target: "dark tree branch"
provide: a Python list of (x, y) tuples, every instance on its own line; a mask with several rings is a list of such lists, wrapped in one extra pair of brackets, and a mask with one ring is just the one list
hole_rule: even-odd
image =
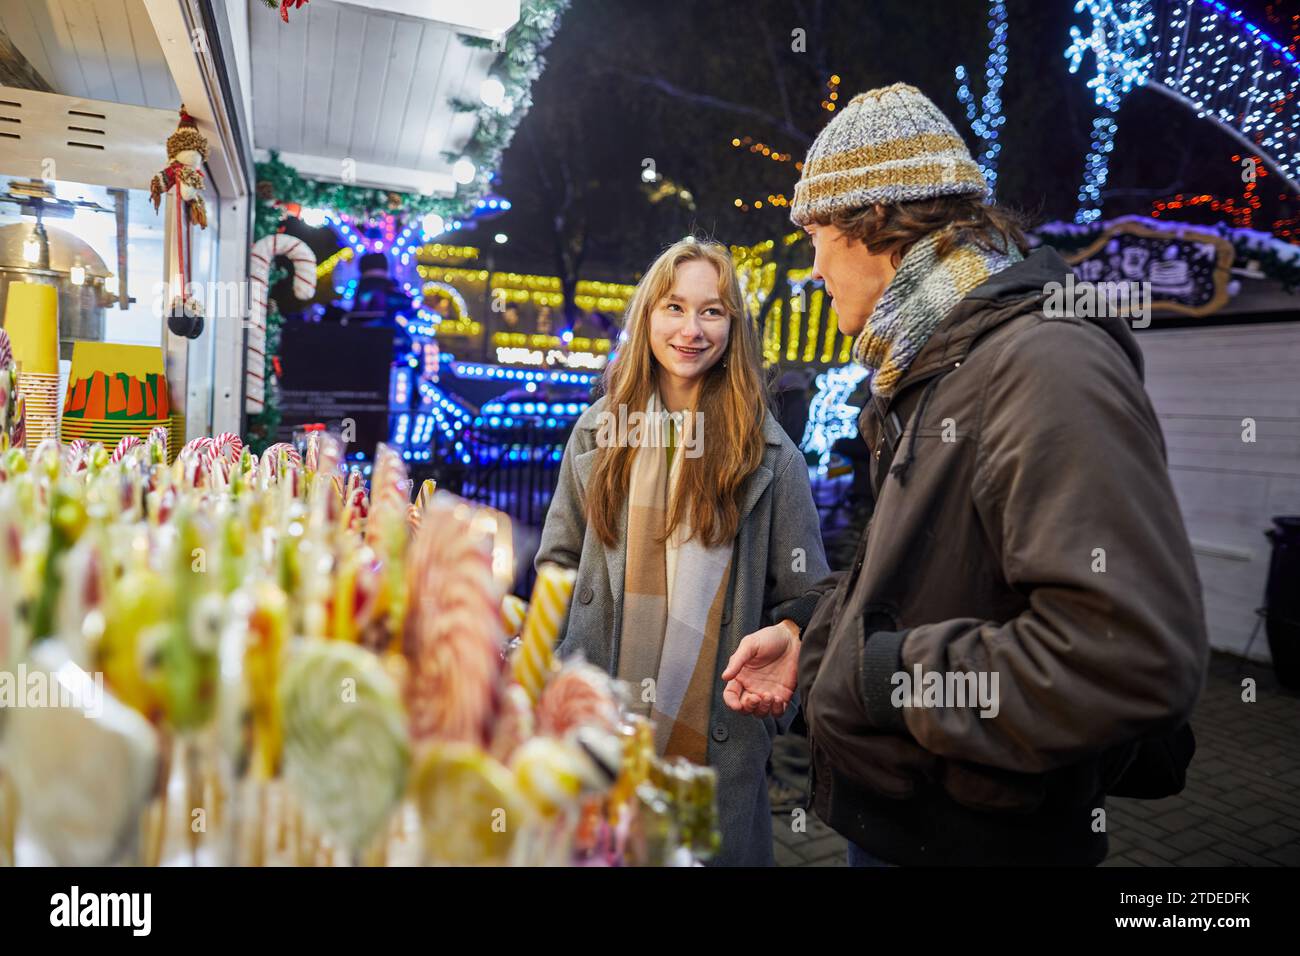
[(766, 110), (726, 100), (707, 94), (686, 90), (661, 77), (654, 77), (618, 70), (616, 73), (634, 82), (654, 88), (669, 97), (704, 107), (760, 120), (805, 147), (811, 144), (813, 138), (802, 130), (784, 121)]
[(757, 21), (764, 38), (764, 46), (771, 68), (772, 77), (775, 81), (781, 104), (783, 117), (787, 126), (792, 128), (796, 126), (792, 114), (788, 92), (781, 63), (778, 59), (773, 37), (765, 19), (760, 16)]

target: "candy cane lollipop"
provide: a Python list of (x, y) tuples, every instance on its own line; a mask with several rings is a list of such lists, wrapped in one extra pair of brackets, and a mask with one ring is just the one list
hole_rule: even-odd
[(121, 438), (110, 457), (110, 461), (114, 463), (120, 462), (128, 453), (134, 449), (142, 446), (140, 439), (134, 435), (126, 435)]
[(281, 233), (262, 238), (253, 244), (250, 254), (250, 281), (252, 285), (252, 301), (250, 306), (245, 389), (245, 411), (256, 414), (263, 410), (265, 389), (264, 373), (265, 361), (265, 338), (269, 275), (272, 261), (279, 256), (286, 256), (291, 264), (293, 279), (293, 294), (297, 300), (308, 300), (314, 295), (316, 287), (316, 258), (307, 244), (300, 239)]
[(407, 567), (408, 592), (411, 596), (406, 622), (405, 649), (411, 666), (407, 702), (416, 739), (458, 740), (481, 745), (486, 744), (502, 672), (501, 649), (503, 637), (499, 613), (502, 590), (492, 571), (491, 540), (473, 532), (471, 508), (463, 502), (433, 503), (419, 535), (411, 545)]
[(228, 463), (232, 463), (238, 460), (243, 448), (243, 442), (236, 433), (225, 432), (218, 435), (213, 442), (217, 457)]
[(66, 471), (74, 473), (85, 469), (84, 455), (91, 445), (87, 440), (78, 438), (70, 442), (64, 453), (64, 463)]

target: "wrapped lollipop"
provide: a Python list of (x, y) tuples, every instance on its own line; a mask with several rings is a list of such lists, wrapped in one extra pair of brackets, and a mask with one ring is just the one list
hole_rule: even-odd
[(150, 431), (146, 443), (149, 449), (149, 460), (151, 464), (168, 464), (168, 448), (169, 440), (167, 428), (162, 425), (156, 425)]
[(543, 691), (537, 709), (538, 728), (540, 733), (560, 737), (581, 727), (592, 727), (612, 732), (617, 727), (619, 720), (618, 704), (611, 679), (603, 670), (576, 659), (567, 663)]
[(300, 453), (292, 444), (282, 442), (273, 444), (264, 451), (259, 464), (259, 481), (263, 487), (274, 481), (278, 482), (289, 464), (300, 468), (302, 463)]
[(252, 606), (247, 628), (247, 644), (243, 662), (248, 689), (253, 735), (253, 768), (260, 777), (269, 778), (278, 774), (283, 744), (282, 719), (277, 691), (288, 644), (288, 600), (283, 591), (268, 580), (254, 585)]
[(322, 433), (314, 429), (307, 434), (304, 458), (304, 465), (308, 475), (314, 475), (318, 470), (319, 465), (320, 437)]
[(404, 521), (409, 501), (409, 483), (405, 467), (395, 451), (381, 443), (377, 449), (372, 477), (370, 503), (366, 526), (366, 541), (373, 546), (379, 547), (381, 543), (396, 536), (396, 530)]
[(12, 449), (20, 449), (26, 446), (26, 400), (22, 394), (17, 394), (15, 401), (12, 422), (10, 429), (10, 444)]
[(509, 763), (513, 755), (522, 744), (534, 736), (535, 720), (531, 703), (522, 687), (511, 682), (503, 693), (500, 710), (493, 731), (489, 751), (492, 756), (504, 763)]
[(34, 649), (28, 664), (29, 681), (38, 674), (66, 706), (14, 708), (6, 727), (6, 765), (15, 782), (25, 822), (54, 865), (97, 866), (129, 861), (141, 815), (153, 792), (158, 778), (159, 748), (156, 732), (142, 716), (125, 706), (80, 668), (57, 641), (48, 641)]
[[(57, 481), (50, 490), (49, 531), (47, 547), (44, 556), (40, 593), (32, 613), (32, 640), (40, 640), (53, 634), (57, 601), (62, 585), (62, 569), (63, 557), (78, 540), (87, 523), (83, 489), (66, 481)], [(57, 475), (59, 457), (55, 449), (53, 455), (54, 470)]]
[(294, 790), (330, 833), (342, 840), (356, 856), (380, 832), (404, 791), (410, 758), (404, 716), (395, 685), (372, 654), (353, 645), (336, 642), (310, 642), (301, 646), (288, 664), (279, 690), (284, 726), (285, 773)]
[(117, 698), (153, 722), (161, 721), (163, 709), (161, 682), (157, 674), (158, 650), (167, 637), (167, 621), (171, 615), (172, 591), (170, 579), (150, 569), (143, 560), (137, 560), (109, 589), (105, 611), (105, 627), (97, 649), (97, 664)]
[(424, 511), (436, 492), (436, 481), (432, 479), (425, 479), (422, 483), (415, 501), (409, 506), (407, 514), (408, 527), (413, 535), (417, 533), (421, 525)]
[(157, 657), (156, 685), (162, 699), (165, 717), (173, 728), (185, 732), (196, 730), (210, 720), (214, 710), (217, 678), (217, 657), (224, 612), (220, 597), (215, 588), (215, 575), (206, 574), (206, 554), (215, 552), (201, 526), (199, 516), (187, 507), (176, 516), (176, 539), (173, 544), (171, 576), (174, 583), (175, 600), (166, 637), (156, 649)]
[(548, 737), (535, 737), (522, 745), (515, 753), (510, 764), (516, 784), (535, 812), (544, 817), (551, 817), (576, 808), (583, 793), (600, 790), (608, 785), (604, 771), (576, 741), (563, 741)]
[(519, 802), (514, 778), (508, 770), (477, 747), (462, 743), (438, 743), (429, 747), (414, 778), (412, 788), (420, 815), (425, 862), (455, 866), (500, 865), (506, 862), (523, 821), (523, 807)]
[(472, 508), (467, 504), (449, 496), (434, 499), (420, 534), (412, 543), (407, 564), (409, 603), (406, 622), (404, 647), (410, 666), (408, 703), (415, 739), (457, 740), (482, 745), (486, 744), (501, 682), (503, 637), (499, 613), (502, 590), (492, 571), (491, 541), (473, 530)]

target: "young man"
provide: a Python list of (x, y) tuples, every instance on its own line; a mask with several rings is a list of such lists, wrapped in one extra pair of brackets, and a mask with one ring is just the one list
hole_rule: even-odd
[(1167, 473), (1162, 433), (1142, 384), (1142, 358), (1125, 319), (1045, 316), (1044, 299), (1069, 268), (1052, 249), (1028, 254), (1014, 219), (985, 203), (985, 181), (950, 122), (915, 88), (897, 85), (859, 95), (817, 136), (795, 191), (791, 219), (808, 231), (815, 249), (814, 273), (833, 297), (841, 331), (855, 336), (853, 355), (871, 374), (871, 394), (858, 423), (873, 456), (877, 505), (852, 567), (831, 584), (799, 642), (768, 628), (744, 639), (723, 675), (741, 708), (759, 714), (785, 710), (797, 685), (805, 707), (813, 754), (813, 804), (818, 814), (850, 841), (851, 864), (1096, 864), (1106, 855), (1104, 798), (1134, 758), (1139, 742), (1164, 739), (1186, 721), (1202, 688), (1208, 653), (1199, 586), (1188, 539)]

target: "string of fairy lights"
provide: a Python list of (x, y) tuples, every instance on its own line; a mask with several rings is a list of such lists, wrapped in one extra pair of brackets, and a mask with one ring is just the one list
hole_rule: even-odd
[[(729, 142), (734, 149), (745, 151), (754, 156), (780, 163), (793, 163), (793, 167), (797, 174), (803, 170), (803, 160), (795, 160), (793, 154), (783, 151), (749, 135), (744, 136), (734, 136)], [(791, 199), (783, 193), (772, 193), (763, 198), (748, 200), (737, 196), (733, 201), (733, 206), (743, 212), (761, 210), (765, 204), (771, 207), (788, 207)], [(825, 83), (819, 108), (827, 112), (834, 112), (839, 104), (841, 77), (837, 74), (832, 74)]]
[(1101, 200), (1118, 127), (1117, 114), (1126, 94), (1142, 85), (1179, 100), (1271, 163), (1293, 190), (1300, 181), (1300, 148), (1295, 139), (1300, 125), (1300, 63), (1291, 47), (1278, 41), (1242, 13), (1213, 0), (1077, 0), (1074, 12), (1088, 14), (1088, 28), (1070, 27), (1071, 42), (1065, 51), (1071, 73), (1079, 71), (1086, 56), (1094, 58), (1094, 73), (1087, 83), (1102, 114), (1095, 118), (1075, 222), (1094, 222), (1101, 216)]
[(1000, 0), (989, 4), (988, 25), (991, 35), (988, 44), (989, 53), (985, 65), (986, 94), (977, 101), (971, 89), (967, 69), (961, 64), (954, 69), (958, 84), (957, 97), (965, 108), (967, 119), (979, 143), (974, 157), (992, 194), (996, 189), (998, 159), (1002, 147), (997, 141), (1000, 129), (1005, 124), (1000, 93), (1007, 70), (1008, 57), (1006, 44), (1008, 31), (1006, 4)]

